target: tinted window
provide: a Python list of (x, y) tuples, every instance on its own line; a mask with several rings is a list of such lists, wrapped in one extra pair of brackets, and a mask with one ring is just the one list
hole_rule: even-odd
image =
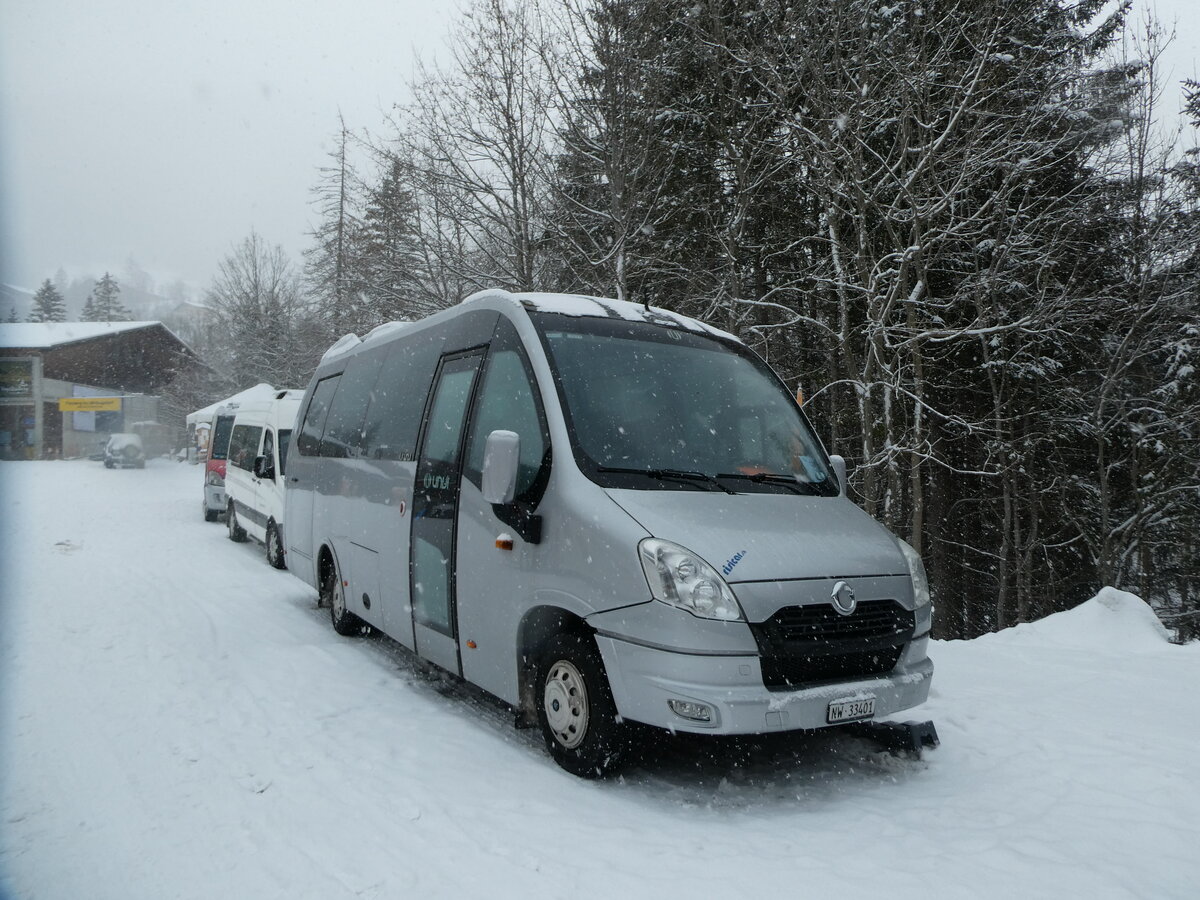
[(275, 462), (274, 441), (274, 436), (271, 430), (267, 428), (261, 454), (264, 458), (264, 466), (268, 468), (273, 467)]
[(218, 416), (214, 427), (209, 456), (213, 459), (222, 460), (227, 458), (230, 436), (233, 428), (234, 416)]
[(332, 401), (325, 424), (319, 455), (336, 457), (359, 456), (362, 449), (362, 430), (365, 415), (383, 358), (382, 354), (376, 353), (368, 357), (357, 357), (350, 362), (340, 378), (340, 383)]
[(493, 430), (510, 430), (520, 436), (520, 461), (516, 495), (519, 499), (533, 487), (543, 462), (548, 443), (545, 439), (534, 387), (520, 354), (515, 349), (499, 349), (490, 353), (476, 409), (465, 474), (477, 486), (481, 486), (481, 473), (487, 437)]
[(252, 471), (254, 461), (257, 455), (263, 428), (259, 426), (242, 425), (238, 424), (233, 429), (229, 445), (228, 458), (229, 464), (248, 471)]
[(437, 395), (431, 410), (424, 455), (429, 461), (453, 466), (457, 462), (462, 428), (466, 408), (474, 381), (475, 368), (452, 371), (444, 369), (439, 384)]
[(383, 363), (371, 397), (363, 430), (363, 454), (374, 459), (412, 460), (428, 391), (442, 346), (441, 337), (433, 328), (395, 342)]
[(278, 471), (280, 475), (286, 474), (286, 467), (290, 442), (292, 433), (292, 429), (283, 429), (278, 432), (279, 462)]
[(297, 451), (306, 456), (318, 455), (323, 431), (331, 400), (337, 387), (340, 376), (333, 376), (322, 380), (318, 383), (307, 408), (297, 440)]

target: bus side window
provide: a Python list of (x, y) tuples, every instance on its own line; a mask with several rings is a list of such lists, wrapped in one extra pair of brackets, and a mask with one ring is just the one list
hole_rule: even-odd
[(315, 456), (319, 454), (321, 440), (331, 401), (340, 379), (340, 375), (324, 378), (317, 385), (310, 400), (301, 428), (297, 437), (296, 449), (302, 456)]
[(535, 387), (521, 354), (515, 349), (493, 345), (486, 367), (474, 414), (464, 474), (476, 487), (481, 487), (483, 461), (487, 437), (493, 430), (510, 430), (520, 436), (519, 470), (516, 491), (517, 499), (533, 500), (528, 495), (536, 486), (544, 464), (549, 443)]

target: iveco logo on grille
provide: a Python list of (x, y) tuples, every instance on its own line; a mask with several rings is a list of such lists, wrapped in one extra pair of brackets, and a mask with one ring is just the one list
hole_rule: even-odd
[(845, 616), (851, 615), (855, 610), (857, 605), (854, 592), (851, 586), (842, 580), (834, 585), (831, 595), (832, 604), (837, 612)]

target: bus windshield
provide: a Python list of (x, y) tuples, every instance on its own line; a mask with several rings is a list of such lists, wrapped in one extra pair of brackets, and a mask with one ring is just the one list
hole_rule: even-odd
[(704, 334), (645, 322), (577, 317), (546, 313), (534, 315), (551, 361), (579, 465), (592, 480), (609, 487), (787, 493), (832, 496), (839, 492), (826, 458), (794, 399), (764, 363), (744, 347)]

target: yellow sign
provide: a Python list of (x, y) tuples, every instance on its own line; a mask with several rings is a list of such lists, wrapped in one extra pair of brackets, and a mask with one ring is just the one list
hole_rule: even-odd
[(59, 398), (59, 412), (82, 412), (121, 411), (121, 397), (82, 397), (80, 398)]

